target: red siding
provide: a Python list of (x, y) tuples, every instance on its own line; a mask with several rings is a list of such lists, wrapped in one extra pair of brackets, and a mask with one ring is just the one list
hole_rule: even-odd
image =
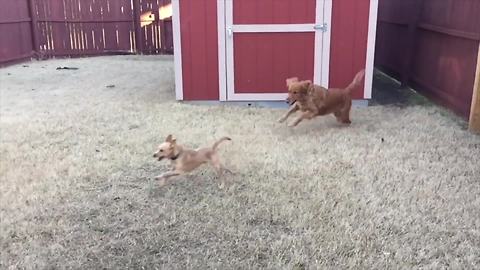
[(183, 92), (185, 100), (219, 100), (218, 55), (217, 7), (217, 0), (182, 0), (180, 3), (180, 13), (182, 53), (183, 81)]
[[(337, 0), (333, 1), (331, 43), (330, 70), (329, 79), (330, 77), (330, 87), (345, 87), (351, 82), (355, 74), (366, 66), (366, 59), (368, 32), (369, 14), (370, 0)], [(353, 94), (353, 99), (363, 99), (364, 95), (363, 86), (355, 90)]]

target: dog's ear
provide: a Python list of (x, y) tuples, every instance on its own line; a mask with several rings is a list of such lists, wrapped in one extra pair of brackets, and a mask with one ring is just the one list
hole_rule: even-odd
[(165, 141), (168, 142), (172, 142), (173, 138), (174, 137), (170, 134), (166, 137)]
[(309, 89), (310, 89), (312, 85), (312, 81), (308, 80), (304, 80), (306, 81), (302, 81), (301, 84), (302, 87), (301, 88), (302, 90), (301, 91), (305, 93), (307, 93)]
[(290, 87), (291, 84), (299, 81), (298, 77), (294, 77), (286, 79), (286, 86), (289, 87)]

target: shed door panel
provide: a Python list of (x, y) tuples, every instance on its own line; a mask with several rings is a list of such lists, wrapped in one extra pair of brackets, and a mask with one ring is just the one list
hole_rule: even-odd
[(294, 75), (306, 79), (313, 80), (314, 64), (314, 41), (315, 37), (314, 33), (239, 33), (234, 36), (234, 46), (235, 93), (277, 93), (281, 90), (285, 90), (285, 79)]
[(324, 32), (319, 27), (323, 22), (323, 17), (324, 0), (225, 0), (226, 46), (227, 100), (285, 100), (287, 91), (285, 81), (289, 77), (298, 77), (304, 80), (311, 80), (317, 83), (321, 82), (323, 49), (322, 45)]
[(316, 0), (234, 0), (233, 5), (233, 24), (292, 24), (315, 23), (316, 4)]

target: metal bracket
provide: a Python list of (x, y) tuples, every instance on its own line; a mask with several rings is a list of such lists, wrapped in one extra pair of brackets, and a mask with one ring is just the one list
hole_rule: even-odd
[(326, 23), (322, 23), (324, 24), (316, 24), (314, 27), (315, 30), (321, 30), (323, 32), (327, 32), (328, 30), (328, 24)]
[(232, 37), (233, 33), (233, 29), (232, 26), (229, 26), (226, 28), (228, 36), (231, 37)]

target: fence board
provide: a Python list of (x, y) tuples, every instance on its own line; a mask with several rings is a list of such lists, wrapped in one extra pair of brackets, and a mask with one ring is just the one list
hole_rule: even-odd
[[(480, 38), (480, 1), (474, 0), (423, 0), (423, 6), (419, 9), (418, 5), (420, 1), (414, 0), (397, 1), (393, 0), (384, 0), (379, 2), (379, 14), (375, 62), (377, 66), (406, 84), (410, 85), (439, 103), (450, 108), (463, 117), (468, 118), (472, 96), (477, 54)], [(419, 12), (418, 17), (412, 16), (415, 11)]]

